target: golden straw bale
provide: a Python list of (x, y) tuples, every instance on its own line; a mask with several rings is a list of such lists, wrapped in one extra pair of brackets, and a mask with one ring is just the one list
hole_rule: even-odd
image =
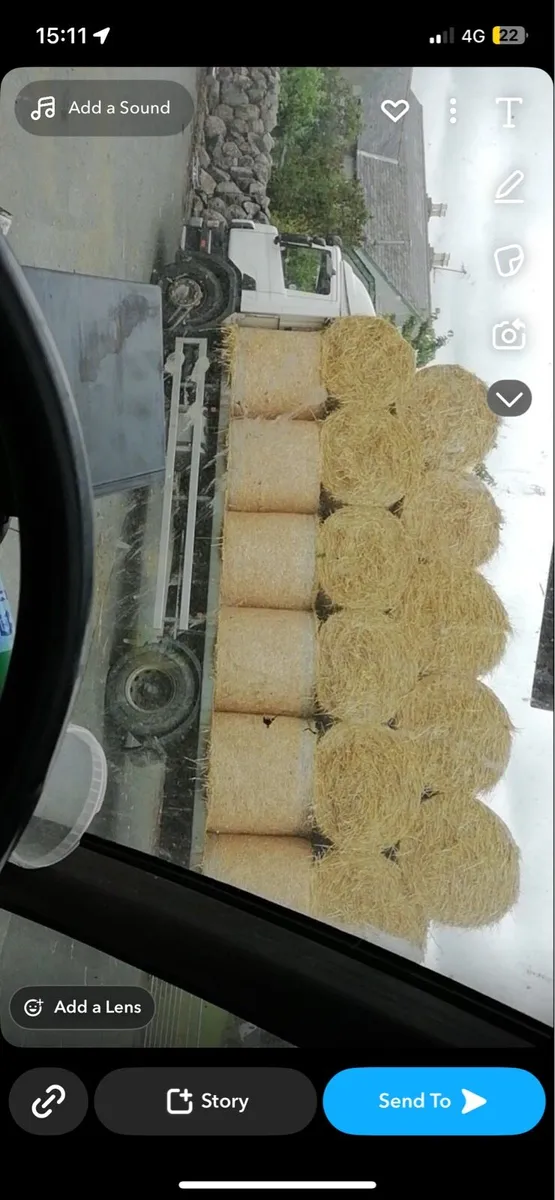
[(327, 394), (321, 378), (321, 334), (316, 332), (259, 329), (243, 326), (230, 326), (224, 333), (224, 355), (229, 367), (231, 384), (231, 412), (233, 416), (262, 417), (271, 418), (286, 414), (296, 418), (309, 419), (319, 413), (327, 403)]
[(230, 420), (229, 430), (227, 493), (227, 507), (234, 510), (252, 512), (317, 513), (320, 499), (320, 475), (319, 424), (314, 421), (295, 421), (285, 418), (272, 420), (240, 418)]
[(411, 641), (402, 626), (385, 615), (368, 616), (363, 612), (355, 610), (344, 610), (331, 615), (321, 626), (318, 633), (317, 653), (317, 698), (321, 709), (336, 718), (356, 722), (386, 723), (395, 715), (404, 696), (411, 691), (417, 682), (419, 666)]
[(487, 385), (469, 371), (457, 365), (434, 365), (418, 370), (409, 388), (400, 392), (396, 402), (397, 411), (412, 432), (422, 444), (426, 465), (432, 468), (462, 469), (474, 467), (488, 455), (495, 445), (501, 421), (489, 408), (487, 402)]
[(228, 511), (225, 518), (220, 586), (220, 601), (221, 605), (307, 610), (311, 610), (315, 595), (316, 567), (316, 546), (319, 520), (314, 516), (299, 514), (244, 513)]
[(329, 394), (343, 404), (359, 405), (367, 411), (387, 409), (398, 390), (409, 386), (415, 374), (415, 355), (413, 349), (391, 322), (379, 317), (363, 316), (350, 316), (333, 321), (324, 331), (322, 341), (322, 377)]
[(410, 828), (418, 814), (425, 785), (418, 745), (389, 729), (339, 723), (325, 733), (317, 745), (315, 763), (314, 818), (316, 826), (330, 841), (339, 843), (360, 838), (381, 848), (393, 847)]
[(259, 715), (214, 712), (212, 719), (207, 780), (207, 828), (208, 832), (271, 835), (304, 835), (310, 830), (314, 788), (314, 760), (317, 738), (315, 729), (306, 720), (287, 717), (266, 718)]
[(263, 609), (221, 607), (219, 615), (215, 680), (215, 710), (220, 711), (275, 715), (308, 716), (314, 711), (316, 679), (316, 619), (312, 613)]
[(470, 569), (442, 562), (417, 564), (403, 597), (392, 613), (393, 619), (400, 619), (412, 640), (423, 674), (438, 671), (484, 675), (493, 670), (503, 657), (511, 629), (508, 616), (501, 601), (492, 587), (481, 574)]
[(474, 473), (460, 475), (445, 471), (429, 471), (404, 499), (401, 517), (404, 527), (417, 546), (422, 557), (428, 560), (447, 559), (464, 566), (479, 567), (491, 558), (499, 549), (502, 515), (489, 490)]
[(421, 905), (410, 896), (395, 862), (381, 853), (376, 848), (354, 840), (346, 845), (329, 849), (322, 858), (315, 861), (312, 868), (312, 914), (315, 918), (357, 927), (370, 927), (420, 946), (426, 942), (427, 920)]
[(398, 603), (408, 585), (416, 559), (415, 551), (399, 520), (386, 510), (375, 509), (343, 508), (331, 514), (320, 526), (317, 551), (317, 567), (319, 583), (334, 604), (342, 607), (363, 609), (367, 613), (383, 613)]
[(410, 489), (415, 487), (424, 469), (421, 446), (413, 434), (399, 418), (387, 412), (366, 413), (363, 409), (340, 408), (326, 418), (321, 426), (321, 470), (323, 487), (338, 501), (348, 504), (380, 505), (390, 507), (397, 503)]
[(507, 827), (495, 813), (478, 800), (449, 796), (437, 796), (422, 803), (419, 821), (399, 845), (397, 863), (403, 880), (415, 903), (422, 906), (429, 919), (448, 925), (475, 928), (497, 922), (516, 904), (519, 888), (519, 851)]
[(203, 870), (204, 874), (227, 884), (285, 906), (291, 910), (308, 913), (310, 908), (310, 892), (312, 872), (312, 849), (309, 841), (301, 838), (229, 834), (208, 834), (205, 839)]
[(426, 786), (433, 792), (449, 791), (462, 794), (489, 791), (498, 783), (508, 766), (514, 730), (508, 712), (494, 693), (484, 684), (468, 676), (454, 676), (450, 674), (434, 674), (420, 680), (401, 701), (397, 709), (396, 720), (399, 730), (412, 735), (419, 741), (426, 764)]

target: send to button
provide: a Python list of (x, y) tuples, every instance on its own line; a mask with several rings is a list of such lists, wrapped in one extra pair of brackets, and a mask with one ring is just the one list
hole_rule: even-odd
[(544, 1113), (546, 1101), (542, 1086), (532, 1073), (516, 1068), (369, 1068), (346, 1069), (335, 1075), (326, 1087), (323, 1098), (324, 1112), (330, 1124), (343, 1133), (366, 1136), (505, 1136), (525, 1133), (537, 1125)]

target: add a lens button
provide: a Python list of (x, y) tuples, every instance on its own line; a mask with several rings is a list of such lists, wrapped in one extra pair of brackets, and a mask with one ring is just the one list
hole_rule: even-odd
[(530, 1072), (517, 1068), (357, 1068), (341, 1071), (330, 1080), (323, 1095), (324, 1113), (330, 1124), (343, 1133), (362, 1136), (511, 1136), (528, 1132), (539, 1123), (545, 1111), (546, 1097), (540, 1082)]

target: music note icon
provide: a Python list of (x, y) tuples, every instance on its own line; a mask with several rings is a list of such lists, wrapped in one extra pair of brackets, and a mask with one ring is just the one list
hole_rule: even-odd
[(48, 118), (54, 118), (56, 109), (55, 98), (51, 96), (47, 97), (40, 97), (38, 100), (37, 108), (31, 112), (31, 119), (35, 121), (39, 120), (42, 115)]

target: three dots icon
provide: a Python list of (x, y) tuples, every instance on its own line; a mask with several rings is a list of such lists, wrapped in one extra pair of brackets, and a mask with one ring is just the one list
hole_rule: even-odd
[(451, 98), (449, 102), (450, 104), (450, 123), (455, 124), (457, 120), (457, 103), (455, 98)]

